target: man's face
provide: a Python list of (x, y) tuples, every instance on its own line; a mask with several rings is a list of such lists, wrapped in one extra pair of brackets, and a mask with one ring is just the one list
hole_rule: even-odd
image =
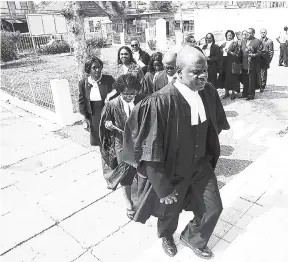
[(254, 37), (254, 33), (253, 30), (249, 29), (247, 32), (247, 37), (248, 39), (252, 39)]
[(174, 76), (176, 72), (176, 61), (172, 62), (164, 62), (163, 65), (164, 63), (164, 68), (166, 71), (167, 75), (172, 76)]
[(247, 32), (245, 30), (242, 34), (242, 38), (243, 40), (247, 39)]
[(208, 75), (208, 70), (207, 63), (204, 59), (201, 61), (197, 61), (199, 62), (195, 63), (192, 61), (184, 66), (180, 73), (181, 81), (193, 91), (197, 91), (203, 89), (206, 83), (207, 83)]
[(261, 29), (260, 34), (262, 38), (266, 38), (267, 33), (266, 30), (262, 30)]
[(139, 45), (138, 41), (131, 41), (131, 46), (132, 52), (137, 52), (139, 49), (140, 48)]

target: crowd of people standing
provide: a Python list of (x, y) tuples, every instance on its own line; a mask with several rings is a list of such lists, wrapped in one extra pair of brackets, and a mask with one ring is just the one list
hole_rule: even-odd
[[(274, 54), (273, 41), (267, 38), (267, 30), (261, 29), (261, 39), (255, 38), (255, 30), (251, 28), (242, 32), (241, 40), (235, 39), (235, 33), (229, 29), (225, 34), (225, 42), (220, 45), (216, 44), (212, 33), (206, 34), (204, 46), (199, 46), (193, 36), (188, 36), (184, 45), (178, 53), (168, 51), (164, 54), (156, 52), (151, 55), (141, 49), (138, 40), (131, 41), (131, 49), (127, 46), (123, 46), (118, 50), (117, 63), (113, 76), (102, 74), (103, 62), (98, 58), (91, 59), (85, 63), (86, 76), (79, 83), (79, 107), (90, 136), (91, 145), (99, 146), (104, 161), (114, 171), (110, 173), (110, 179), (116, 179), (116, 170), (122, 170), (121, 180), (117, 180), (122, 187), (126, 205), (126, 212), (129, 219), (143, 223), (152, 215), (158, 218), (158, 237), (162, 239), (162, 247), (166, 254), (172, 257), (178, 253), (173, 237), (178, 225), (179, 216), (182, 210), (193, 211), (194, 219), (189, 222), (181, 234), (180, 241), (200, 257), (208, 259), (213, 257), (213, 252), (206, 246), (223, 209), (214, 170), (221, 151), (218, 136), (222, 130), (226, 130), (230, 128), (216, 88), (225, 88), (224, 100), (229, 97), (233, 100), (240, 91), (240, 83), (244, 84), (241, 98), (255, 99), (255, 91), (258, 87), (262, 93), (265, 89), (267, 78), (267, 72)], [(135, 182), (137, 189), (137, 206), (132, 200), (132, 187)], [(279, 38), (280, 45), (283, 38)], [(285, 62), (285, 55), (281, 58)]]

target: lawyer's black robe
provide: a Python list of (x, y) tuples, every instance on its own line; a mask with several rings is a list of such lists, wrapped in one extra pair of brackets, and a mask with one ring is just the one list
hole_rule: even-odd
[[(185, 112), (179, 91), (173, 85), (173, 81), (157, 92), (141, 101), (134, 109), (125, 126), (123, 146), (123, 161), (137, 168), (139, 164), (143, 161), (158, 163), (163, 164), (166, 178), (171, 181), (177, 171), (181, 169), (177, 164), (178, 160), (177, 148), (179, 148), (179, 140), (185, 141), (184, 137), (179, 137), (179, 129), (183, 125), (187, 125), (187, 118), (185, 117)], [(208, 113), (209, 125), (207, 135), (206, 154), (211, 156), (210, 162), (214, 169), (220, 154), (220, 147), (218, 135), (222, 130), (226, 130), (230, 128), (220, 99), (218, 93), (210, 83), (207, 83), (204, 89), (199, 92)], [(152, 215), (159, 217), (163, 215), (163, 204), (161, 204), (157, 195), (150, 182), (147, 181), (139, 197), (137, 211), (134, 217), (134, 221), (144, 223)], [(193, 211), (189, 202), (189, 197), (187, 197), (185, 210)]]

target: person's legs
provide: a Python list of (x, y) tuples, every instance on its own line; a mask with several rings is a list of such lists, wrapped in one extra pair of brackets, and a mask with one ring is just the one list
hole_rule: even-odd
[(205, 248), (215, 227), (223, 208), (221, 199), (215, 175), (211, 166), (208, 162), (204, 164), (203, 171), (198, 171), (192, 184), (192, 193), (191, 197), (195, 205), (194, 212), (194, 219), (189, 222), (181, 234), (181, 240), (196, 248), (201, 249)]
[(243, 68), (242, 72), (242, 76), (241, 78), (243, 86), (242, 97), (244, 98), (248, 96), (249, 82), (249, 77), (248, 70), (244, 70)]
[(133, 210), (133, 203), (131, 193), (131, 186), (129, 185), (127, 186), (122, 186), (122, 189), (123, 193), (126, 203), (127, 210)]
[(263, 92), (266, 86), (267, 80), (267, 71), (269, 70), (265, 69), (261, 69), (261, 83), (260, 92)]
[(286, 47), (282, 44), (280, 44), (280, 49), (279, 62), (279, 66), (282, 65), (283, 65), (283, 57), (284, 47)]
[(287, 67), (288, 65), (288, 45), (286, 44), (284, 44), (283, 59), (284, 66)]
[(249, 99), (254, 99), (255, 95), (255, 92), (257, 84), (257, 74), (256, 70), (252, 70), (250, 71), (249, 72), (249, 82), (248, 95), (248, 99), (251, 98)]

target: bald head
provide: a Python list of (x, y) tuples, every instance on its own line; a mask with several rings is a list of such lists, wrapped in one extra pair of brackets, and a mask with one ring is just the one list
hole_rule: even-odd
[(177, 53), (170, 51), (169, 51), (165, 53), (163, 59), (163, 64), (172, 64), (172, 63), (176, 64)]
[(185, 46), (178, 52), (177, 59), (177, 63), (176, 61), (178, 71), (178, 75), (182, 82), (184, 84), (192, 90), (195, 91), (202, 90), (200, 89), (204, 88), (207, 81), (207, 61), (205, 57), (201, 51), (194, 47), (189, 46)]
[(169, 51), (164, 54), (164, 56), (162, 62), (166, 71), (166, 72), (169, 76), (173, 76), (176, 72), (176, 63), (177, 53)]
[(202, 52), (197, 49), (197, 48), (189, 46), (184, 46), (178, 53), (176, 63), (177, 68), (182, 69), (186, 66), (191, 65), (199, 64), (203, 64), (206, 65), (206, 59)]

